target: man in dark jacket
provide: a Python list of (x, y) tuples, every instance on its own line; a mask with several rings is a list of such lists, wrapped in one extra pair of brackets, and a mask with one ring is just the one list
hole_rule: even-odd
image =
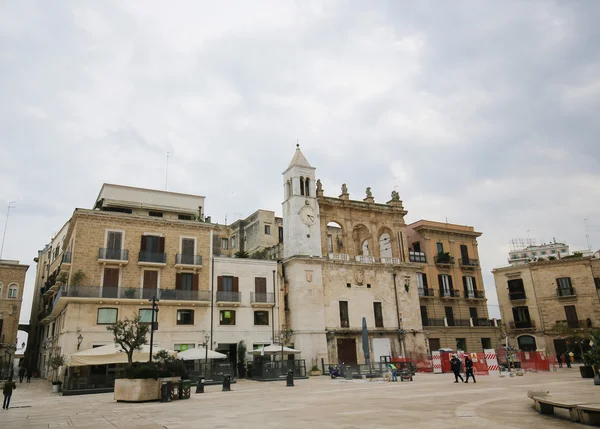
[(456, 357), (458, 356), (454, 355), (453, 356), (450, 362), (451, 364), (451, 368), (454, 374), (455, 378), (455, 383), (458, 383), (458, 379), (459, 377), (462, 382), (465, 382), (460, 373), (461, 363), (461, 361)]
[(465, 370), (466, 378), (465, 383), (468, 383), (469, 377), (469, 376), (473, 378), (473, 382), (476, 383), (476, 382), (473, 371), (473, 362), (470, 357), (466, 354), (465, 355)]
[(19, 370), (19, 380), (21, 384), (23, 381), (23, 379), (26, 373), (26, 371), (25, 367), (22, 366)]
[(8, 409), (10, 404), (10, 400), (12, 395), (13, 390), (16, 389), (16, 384), (12, 379), (12, 377), (5, 381), (5, 383), (3, 388), (4, 400), (3, 405), (3, 409)]

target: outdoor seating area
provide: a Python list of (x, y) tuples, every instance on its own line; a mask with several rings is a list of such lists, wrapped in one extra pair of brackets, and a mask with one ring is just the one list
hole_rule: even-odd
[(248, 363), (247, 378), (257, 381), (275, 381), (284, 379), (291, 370), (297, 380), (307, 378), (305, 359), (296, 359), (294, 358), (302, 352), (279, 344), (271, 344), (249, 352), (253, 357), (253, 361)]

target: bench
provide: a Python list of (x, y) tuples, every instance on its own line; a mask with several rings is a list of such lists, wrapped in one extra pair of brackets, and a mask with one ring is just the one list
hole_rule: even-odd
[(553, 398), (546, 392), (529, 392), (528, 395), (534, 402), (535, 409), (541, 414), (548, 415), (554, 414), (554, 407), (566, 409), (569, 411), (569, 415), (572, 422), (579, 422), (580, 420), (579, 413), (577, 408), (581, 401), (558, 400)]
[(577, 409), (579, 416), (581, 422), (585, 424), (592, 425), (600, 425), (600, 403), (592, 403), (588, 404), (577, 405)]

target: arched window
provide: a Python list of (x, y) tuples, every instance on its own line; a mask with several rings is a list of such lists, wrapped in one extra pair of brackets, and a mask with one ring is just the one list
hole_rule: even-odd
[(361, 247), (362, 249), (362, 256), (369, 256), (369, 244), (368, 240), (364, 240)]
[(304, 179), (301, 175), (300, 180), (300, 195), (304, 196), (305, 195), (304, 188)]
[(392, 256), (392, 247), (390, 234), (386, 232), (385, 232), (380, 235), (379, 239), (380, 253), (380, 257), (383, 258), (391, 258)]
[(536, 346), (536, 342), (535, 337), (528, 335), (524, 335), (518, 338), (518, 344), (519, 350), (524, 351), (531, 352), (535, 352), (537, 348)]
[(15, 300), (18, 296), (18, 287), (16, 284), (12, 284), (9, 286), (8, 293), (8, 298), (15, 298)]
[(286, 183), (286, 190), (287, 196), (286, 194), (286, 199), (289, 199), (292, 195), (292, 187), (291, 180), (288, 180)]
[(309, 178), (306, 178), (305, 181), (305, 192), (306, 196), (310, 196), (310, 191), (309, 193), (310, 187)]

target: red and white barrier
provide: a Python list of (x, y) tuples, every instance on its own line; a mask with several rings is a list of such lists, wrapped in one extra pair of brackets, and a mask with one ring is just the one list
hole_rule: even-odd
[(487, 367), (489, 375), (500, 375), (500, 368), (498, 362), (498, 357), (496, 351), (493, 349), (484, 349), (485, 358), (487, 363)]
[(433, 351), (432, 354), (433, 368), (433, 372), (436, 373), (442, 373), (441, 355), (439, 351)]

